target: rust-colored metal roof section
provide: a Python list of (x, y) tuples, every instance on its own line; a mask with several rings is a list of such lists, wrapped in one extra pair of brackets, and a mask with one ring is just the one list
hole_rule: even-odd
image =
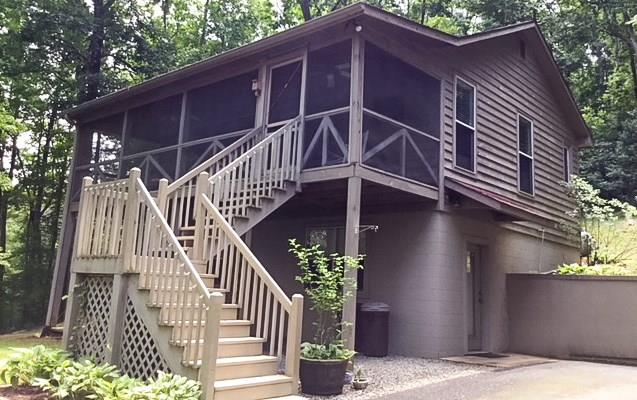
[(524, 203), (503, 195), (465, 182), (461, 182), (446, 176), (444, 184), (445, 188), (453, 191), (461, 195), (469, 198), (497, 212), (508, 216), (515, 220), (533, 222), (543, 225), (555, 226), (558, 222), (542, 216), (538, 214)]

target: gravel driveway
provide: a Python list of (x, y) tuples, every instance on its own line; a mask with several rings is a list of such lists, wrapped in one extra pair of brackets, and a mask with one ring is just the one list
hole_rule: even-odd
[(440, 360), (392, 356), (381, 358), (366, 357), (359, 355), (354, 361), (355, 369), (362, 368), (364, 374), (370, 382), (368, 388), (363, 391), (353, 390), (349, 384), (344, 387), (344, 392), (341, 396), (323, 397), (317, 396), (308, 398), (317, 399), (344, 400), (354, 399), (359, 400), (379, 398), (384, 397), (389, 394), (455, 378), (470, 376), (492, 370), (491, 368), (459, 364)]
[(628, 400), (637, 398), (637, 367), (573, 361), (558, 361), (558, 362), (506, 370), (498, 370), (478, 376), (463, 377), (385, 396), (383, 400), (531, 400)]

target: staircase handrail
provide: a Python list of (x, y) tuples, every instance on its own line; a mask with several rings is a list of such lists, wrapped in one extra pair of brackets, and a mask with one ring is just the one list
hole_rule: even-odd
[[(256, 142), (258, 142), (264, 130), (263, 127), (259, 126), (243, 136), (214, 155), (180, 177), (167, 186), (167, 194), (174, 192), (190, 180), (195, 178), (202, 172), (206, 171), (210, 173), (210, 170), (213, 165), (221, 161), (225, 156), (230, 156), (232, 152), (238, 149), (243, 145), (249, 142), (253, 139), (257, 139)], [(237, 155), (239, 156), (244, 153), (242, 152)], [(246, 151), (253, 146), (250, 146)]]

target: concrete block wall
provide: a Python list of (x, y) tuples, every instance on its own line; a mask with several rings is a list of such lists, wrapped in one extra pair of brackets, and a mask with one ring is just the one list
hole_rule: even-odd
[[(409, 212), (362, 215), (362, 224), (379, 225), (379, 232), (368, 234), (365, 270), (366, 290), (358, 299), (389, 303), (392, 308), (390, 316), (390, 354), (438, 358), (446, 356), (463, 354), (467, 351), (466, 304), (466, 243), (482, 245), (483, 285), (482, 335), (484, 350), (503, 351), (508, 347), (508, 335), (505, 276), (507, 272), (524, 272), (553, 269), (559, 263), (576, 261), (577, 249), (504, 228), (495, 223), (461, 216), (446, 212), (423, 210)], [(252, 236), (252, 248), (287, 294), (302, 293), (302, 287), (293, 280), (298, 271), (294, 261), (287, 251), (287, 238), (294, 237), (304, 240), (307, 228), (321, 226), (343, 226), (344, 219), (270, 219), (256, 226)], [(304, 322), (304, 340), (310, 340), (312, 335), (312, 314), (307, 301)]]
[(637, 277), (556, 276), (517, 274), (509, 274), (507, 279), (509, 319), (510, 350), (525, 353), (553, 357), (589, 357), (637, 359), (637, 347), (634, 342), (637, 335), (637, 296)]

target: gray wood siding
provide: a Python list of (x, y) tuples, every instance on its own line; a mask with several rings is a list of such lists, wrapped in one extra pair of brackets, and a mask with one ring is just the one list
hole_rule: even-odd
[[(573, 203), (566, 195), (561, 184), (563, 177), (562, 146), (573, 142), (573, 134), (567, 123), (561, 107), (546, 80), (531, 48), (527, 48), (527, 55), (524, 60), (519, 54), (519, 40), (498, 40), (497, 47), (484, 43), (455, 51), (447, 60), (452, 68), (445, 78), (443, 94), (444, 98), (444, 152), (446, 176), (496, 192), (523, 203), (533, 212), (556, 221), (568, 219), (566, 212), (572, 209)], [(477, 86), (477, 174), (472, 174), (457, 170), (453, 166), (454, 98), (454, 73)], [(535, 196), (531, 197), (518, 191), (517, 180), (517, 118), (518, 112), (534, 121), (534, 144)]]

